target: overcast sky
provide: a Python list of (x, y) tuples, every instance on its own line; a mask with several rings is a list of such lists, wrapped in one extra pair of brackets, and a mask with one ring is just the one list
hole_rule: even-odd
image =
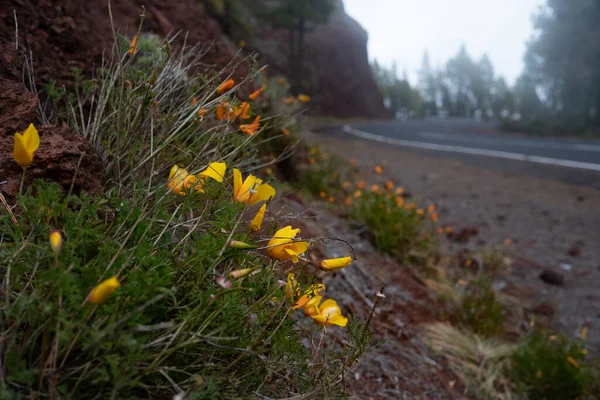
[(397, 62), (400, 72), (406, 68), (411, 84), (416, 82), (424, 50), (428, 50), (432, 66), (445, 66), (446, 61), (456, 54), (461, 44), (464, 43), (470, 56), (477, 59), (485, 52), (489, 55), (497, 75), (502, 75), (512, 85), (523, 69), (523, 55), (525, 51), (526, 42), (533, 32), (531, 17), (540, 5), (546, 4), (544, 0), (344, 0), (346, 12), (361, 23), (369, 34), (369, 58), (374, 58), (389, 66), (393, 61)]

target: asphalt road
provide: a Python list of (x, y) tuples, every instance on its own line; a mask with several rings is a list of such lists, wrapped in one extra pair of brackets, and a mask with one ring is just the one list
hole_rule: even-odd
[(436, 119), (423, 120), (389, 121), (359, 123), (333, 128), (320, 129), (321, 132), (348, 135), (390, 146), (397, 146), (403, 150), (425, 154), (434, 157), (455, 159), (465, 163), (513, 174), (528, 175), (575, 184), (594, 187), (600, 191), (600, 140), (591, 140), (572, 138), (550, 138), (500, 133), (490, 124), (463, 119)]

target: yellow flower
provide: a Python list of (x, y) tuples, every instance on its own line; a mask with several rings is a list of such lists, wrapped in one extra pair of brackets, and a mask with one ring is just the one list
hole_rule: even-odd
[(38, 149), (40, 142), (39, 134), (32, 122), (23, 134), (15, 133), (14, 144), (14, 149), (13, 156), (15, 161), (22, 167), (28, 167), (33, 160), (35, 151)]
[(300, 233), (300, 229), (294, 229), (290, 226), (286, 226), (276, 232), (269, 242), (267, 251), (272, 258), (281, 260), (290, 259), (295, 263), (299, 261), (299, 256), (308, 250), (309, 243), (304, 241), (295, 241), (296, 234)]
[(171, 169), (167, 186), (169, 190), (177, 194), (185, 195), (185, 190), (189, 189), (193, 186), (196, 191), (203, 192), (203, 187), (205, 182), (205, 178), (209, 177), (219, 182), (223, 182), (224, 175), (226, 170), (226, 164), (223, 162), (213, 162), (204, 170), (200, 172), (197, 176), (189, 174), (187, 170), (175, 165)]
[(275, 196), (276, 192), (274, 188), (267, 184), (263, 184), (262, 180), (250, 174), (242, 183), (242, 173), (237, 169), (233, 169), (234, 199), (239, 202), (249, 204), (251, 205), (262, 201), (266, 201)]
[(338, 325), (343, 327), (347, 325), (348, 319), (342, 316), (341, 309), (335, 300), (329, 299), (324, 301), (321, 305), (317, 307), (317, 313), (310, 316), (320, 325), (325, 326)]
[(339, 258), (322, 260), (320, 266), (321, 269), (327, 271), (333, 271), (341, 269), (351, 264), (352, 260), (352, 257), (348, 256)]
[(235, 86), (235, 81), (232, 79), (228, 79), (228, 80), (224, 82), (219, 86), (217, 90), (217, 94), (221, 94), (231, 89)]
[(304, 311), (305, 315), (313, 317), (314, 316), (319, 314), (319, 307), (318, 307), (322, 300), (322, 297), (323, 296), (319, 295), (314, 297), (309, 300), (302, 306)]
[(260, 88), (254, 92), (249, 96), (249, 100), (253, 101), (257, 99), (260, 94), (264, 91), (264, 88), (262, 87)]
[(298, 100), (303, 103), (307, 103), (310, 102), (311, 98), (310, 96), (304, 94), (300, 94), (299, 96), (298, 94)]
[(377, 165), (375, 168), (376, 175), (377, 174), (381, 175), (383, 170), (381, 166)]
[(260, 122), (261, 116), (257, 116), (254, 121), (250, 124), (244, 124), (240, 125), (240, 130), (244, 133), (251, 135), (255, 134), (256, 132), (260, 127)]
[(62, 235), (61, 235), (60, 231), (56, 230), (52, 230), (49, 236), (49, 243), (52, 250), (56, 257), (59, 254), (62, 247), (63, 241)]
[(261, 206), (261, 207), (255, 216), (252, 220), (250, 224), (250, 229), (255, 232), (260, 230), (262, 225), (263, 220), (267, 205), (266, 206), (266, 203)]
[(97, 286), (93, 288), (87, 297), (86, 300), (93, 304), (100, 304), (104, 303), (107, 299), (116, 289), (120, 287), (120, 283), (115, 275), (111, 278), (107, 279), (102, 282)]
[(289, 273), (287, 277), (286, 290), (286, 295), (295, 303), (292, 308), (295, 310), (299, 308), (303, 307), (312, 299), (316, 296), (321, 296), (325, 289), (325, 285), (321, 284), (315, 284), (309, 285), (303, 292), (300, 288), (300, 286), (296, 280), (293, 273)]
[(127, 54), (132, 55), (136, 54), (138, 51), (138, 47), (137, 43), (138, 41), (138, 37), (139, 36), (135, 35), (132, 40), (130, 44), (130, 46), (127, 52)]

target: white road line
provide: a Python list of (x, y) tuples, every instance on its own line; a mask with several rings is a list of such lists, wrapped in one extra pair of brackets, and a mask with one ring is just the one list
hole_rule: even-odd
[(506, 145), (522, 147), (539, 148), (544, 148), (564, 150), (570, 150), (596, 152), (600, 152), (600, 145), (594, 145), (578, 143), (554, 143), (542, 141), (520, 140), (514, 140), (508, 139), (496, 140), (493, 138), (471, 137), (465, 137), (460, 135), (439, 133), (435, 132), (420, 132), (419, 136), (430, 139), (441, 139), (451, 141), (470, 143), (475, 143), (497, 145)]
[(529, 155), (518, 153), (473, 148), (460, 146), (449, 145), (445, 145), (392, 138), (386, 137), (355, 129), (347, 125), (343, 127), (343, 131), (357, 137), (374, 141), (396, 145), (431, 150), (442, 151), (493, 157), (507, 159), (522, 161), (565, 167), (596, 171), (600, 172), (600, 164), (596, 164), (576, 161)]

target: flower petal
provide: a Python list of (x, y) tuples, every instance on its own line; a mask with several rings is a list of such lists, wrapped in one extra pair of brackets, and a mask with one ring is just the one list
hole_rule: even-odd
[(349, 257), (344, 257), (332, 259), (327, 259), (322, 261), (320, 265), (321, 269), (325, 270), (326, 271), (332, 271), (340, 269), (345, 267), (351, 264), (352, 258), (352, 257), (347, 256)]
[(38, 132), (33, 123), (30, 123), (27, 129), (23, 134), (23, 138), (27, 149), (33, 153), (38, 149), (40, 144), (40, 140)]
[(250, 224), (250, 229), (255, 232), (260, 230), (262, 225), (263, 220), (266, 210), (266, 203), (261, 206), (261, 207), (253, 219)]
[(14, 145), (13, 158), (20, 166), (24, 167), (28, 167), (31, 163), (33, 159), (33, 152), (28, 150), (24, 139), (22, 135), (18, 133), (15, 134)]
[(120, 287), (120, 283), (117, 278), (114, 276), (105, 280), (95, 287), (91, 291), (87, 297), (86, 300), (93, 304), (100, 304), (104, 303), (107, 299), (116, 289)]
[(254, 204), (263, 201), (267, 201), (274, 197), (276, 193), (276, 191), (273, 187), (268, 184), (261, 184), (254, 188), (255, 192), (248, 200), (248, 204)]
[(234, 194), (234, 198), (237, 198), (242, 185), (242, 175), (240, 171), (234, 167), (233, 172), (233, 176)]
[(199, 173), (199, 176), (205, 177), (209, 177), (219, 182), (223, 182), (224, 177), (226, 169), (226, 163), (222, 162), (211, 162), (205, 170)]

